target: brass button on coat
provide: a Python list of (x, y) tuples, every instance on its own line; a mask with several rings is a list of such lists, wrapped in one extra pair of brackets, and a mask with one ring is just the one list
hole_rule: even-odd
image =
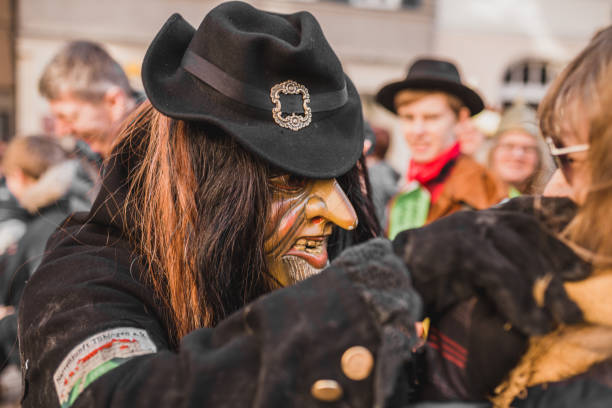
[(311, 393), (313, 397), (319, 400), (328, 402), (332, 402), (336, 401), (342, 397), (343, 393), (342, 388), (338, 382), (334, 380), (324, 379), (316, 381), (311, 388)]
[(341, 365), (343, 373), (345, 374), (347, 378), (358, 381), (365, 379), (370, 375), (374, 364), (374, 359), (371, 352), (367, 348), (360, 346), (352, 346), (343, 353), (341, 360)]

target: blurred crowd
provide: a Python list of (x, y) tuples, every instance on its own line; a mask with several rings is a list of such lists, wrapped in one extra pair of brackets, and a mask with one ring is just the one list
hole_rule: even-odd
[(3, 147), (1, 165), (1, 209), (0, 230), (2, 318), (2, 360), (6, 367), (4, 371), (6, 387), (2, 391), (3, 401), (18, 400), (21, 381), (14, 381), (15, 369), (19, 364), (16, 311), (25, 284), (32, 275), (44, 256), (46, 242), (53, 232), (74, 212), (89, 210), (100, 188), (101, 168), (103, 161), (109, 154), (119, 122), (141, 101), (142, 96), (131, 88), (122, 67), (98, 44), (85, 41), (69, 43), (48, 65), (39, 82), (40, 93), (48, 99), (54, 120), (54, 134), (18, 135)]
[[(411, 153), (407, 173), (401, 176), (384, 159), (389, 146), (390, 134), (388, 130), (374, 126), (368, 128), (366, 158), (373, 199), (379, 219), (390, 239), (404, 229), (418, 227), (460, 209), (484, 209), (504, 199), (527, 194), (541, 194), (555, 168), (548, 148), (540, 132), (535, 108), (519, 100), (513, 105), (502, 111), (485, 108), (482, 99), (461, 83), (457, 68), (450, 61), (436, 60), (417, 60), (410, 69), (419, 69), (419, 64), (430, 64), (423, 73), (408, 76), (404, 81), (390, 83), (378, 93), (377, 100), (401, 121), (404, 137)], [(439, 64), (455, 73), (455, 78), (450, 81), (434, 69)], [(461, 98), (476, 98), (477, 106), (468, 107), (469, 100)]]
[[(459, 211), (486, 209), (520, 196), (568, 196), (582, 204), (586, 197), (568, 183), (568, 174), (589, 148), (584, 139), (571, 143), (560, 134), (543, 134), (536, 107), (519, 100), (504, 110), (485, 105), (483, 96), (463, 82), (460, 69), (450, 59), (417, 58), (408, 68), (406, 78), (389, 82), (376, 94), (376, 102), (397, 117), (410, 152), (405, 173), (401, 174), (386, 161), (392, 130), (366, 120), (361, 173), (362, 187), (373, 204), (373, 217), (383, 235), (392, 240), (405, 231), (425, 226)], [(75, 212), (89, 211), (99, 195), (105, 173), (105, 164), (111, 156), (124, 120), (145, 101), (145, 96), (132, 89), (120, 65), (97, 43), (78, 41), (66, 45), (47, 65), (39, 82), (40, 93), (47, 99), (54, 119), (54, 134), (34, 135), (17, 135), (2, 148), (0, 191), (0, 360), (4, 364), (0, 379), (0, 398), (7, 404), (19, 404), (21, 382), (15, 380), (21, 368), (17, 334), (17, 318), (25, 285), (35, 273), (44, 256), (47, 239)], [(608, 48), (612, 47), (612, 30), (599, 33)], [(609, 187), (609, 180), (603, 180), (601, 189)], [(433, 332), (431, 342), (435, 346), (436, 336)], [(500, 394), (505, 398), (514, 393), (510, 392)], [(605, 60), (606, 66), (612, 66), (612, 60)], [(605, 152), (597, 156), (607, 160)]]

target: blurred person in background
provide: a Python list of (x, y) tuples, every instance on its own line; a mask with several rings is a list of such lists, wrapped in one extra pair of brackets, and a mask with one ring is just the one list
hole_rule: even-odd
[(0, 256), (9, 250), (14, 250), (14, 245), (21, 237), (25, 231), (27, 222), (29, 218), (28, 212), (22, 207), (6, 185), (6, 180), (3, 176), (0, 180)]
[[(476, 126), (475, 117), (457, 123), (456, 129), (456, 133), (460, 148), (462, 154), (475, 158), (475, 157), (481, 148), (486, 138), (485, 134)], [(483, 112), (482, 110), (479, 114)]]
[(29, 215), (27, 211), (19, 203), (10, 191), (6, 184), (6, 180), (3, 175), (0, 179), (0, 255), (4, 254), (6, 251), (14, 249), (14, 245), (21, 237), (25, 233), (26, 225)]
[(382, 225), (386, 225), (386, 210), (389, 200), (397, 193), (398, 187), (399, 174), (386, 162), (385, 156), (390, 144), (390, 134), (388, 130), (373, 125), (370, 129), (372, 141), (371, 148), (366, 154), (366, 164), (372, 192), (372, 199), (378, 220)]
[(554, 165), (548, 148), (539, 131), (535, 110), (523, 103), (517, 103), (506, 110), (502, 116), (498, 129), (493, 139), (488, 161), (489, 168), (507, 188), (509, 197), (515, 197), (522, 194), (541, 194), (553, 171)]
[[(10, 254), (15, 254), (17, 247), (17, 243), (26, 231), (26, 225), (31, 216), (26, 209), (22, 207), (6, 185), (6, 179), (0, 169), (0, 283), (4, 278), (2, 264)], [(21, 388), (21, 383), (16, 341), (16, 327), (8, 327), (0, 330), (0, 338), (8, 341), (0, 341), (0, 388), (0, 406), (12, 407), (18, 404)], [(0, 304), (0, 328), (3, 324), (1, 319), (14, 313), (14, 307)], [(7, 142), (0, 142), (0, 162), (7, 148)], [(3, 333), (9, 333), (5, 337)]]
[[(91, 187), (88, 180), (79, 177), (78, 162), (70, 159), (69, 155), (62, 147), (57, 140), (48, 136), (16, 137), (10, 142), (2, 159), (1, 166), (9, 190), (23, 208), (30, 214), (25, 233), (19, 241), (13, 254), (9, 254), (4, 263), (3, 278), (10, 280), (15, 278), (14, 273), (19, 269), (28, 277), (32, 275), (41, 260), (46, 240), (68, 215), (73, 212), (88, 210), (90, 205), (86, 195)], [(9, 292), (17, 293), (8, 285), (2, 285), (2, 303), (16, 305), (19, 296), (9, 295)]]
[[(46, 66), (39, 81), (39, 93), (48, 100), (53, 117), (55, 134), (60, 137), (73, 137), (86, 143), (89, 148), (103, 159), (108, 156), (116, 135), (116, 125), (141, 102), (139, 94), (133, 90), (123, 69), (99, 44), (87, 41), (76, 41), (68, 44), (56, 54)], [(85, 146), (76, 145), (89, 160), (94, 159)]]
[[(19, 362), (17, 343), (17, 321), (14, 312), (19, 302), (25, 283), (31, 277), (43, 256), (46, 240), (71, 212), (87, 210), (90, 205), (87, 194), (91, 187), (89, 182), (78, 177), (79, 162), (69, 159), (69, 155), (60, 145), (56, 139), (46, 136), (30, 136), (28, 137), (15, 137), (8, 145), (1, 162), (1, 168), (6, 180), (6, 185), (21, 207), (28, 212), (24, 233), (18, 241), (0, 257), (0, 345), (0, 360), (9, 364), (8, 371), (17, 366)], [(2, 398), (16, 393), (4, 390)]]
[[(21, 207), (16, 199), (7, 187), (5, 178), (0, 169), (0, 256), (13, 247), (15, 243), (19, 240), (25, 231), (25, 227), (28, 217), (28, 211)], [(3, 156), (7, 146), (7, 142), (0, 141), (0, 161)]]
[(472, 116), (484, 109), (483, 101), (477, 93), (462, 83), (457, 68), (452, 63), (443, 60), (419, 59), (410, 67), (407, 77), (403, 80), (386, 85), (376, 95), (377, 102), (399, 117), (403, 124), (405, 136), (411, 155), (405, 185), (391, 201), (389, 208), (387, 233), (391, 239), (402, 230), (418, 227), (461, 209), (483, 209), (497, 203), (506, 196), (499, 183), (486, 169), (471, 158), (461, 153), (457, 135), (457, 127), (462, 126)]
[(465, 122), (465, 125), (461, 124), (457, 126), (457, 134), (462, 154), (469, 156), (486, 167), (488, 165), (487, 158), (491, 143), (492, 136), (495, 134), (499, 124), (500, 114), (494, 110), (486, 108), (484, 110), (470, 118), (470, 120)]

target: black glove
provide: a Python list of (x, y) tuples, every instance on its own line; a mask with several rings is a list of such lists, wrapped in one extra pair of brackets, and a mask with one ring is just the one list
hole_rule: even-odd
[(381, 327), (389, 326), (402, 327), (406, 326), (411, 333), (414, 331), (414, 324), (420, 317), (422, 313), (422, 303), (420, 297), (413, 287), (410, 275), (401, 259), (394, 254), (390, 241), (382, 238), (376, 238), (363, 243), (346, 249), (332, 262), (332, 266), (342, 269), (353, 283), (359, 287), (363, 297), (370, 306), (375, 319)]
[(542, 225), (545, 229), (555, 234), (560, 233), (574, 217), (577, 211), (577, 205), (571, 199), (564, 197), (523, 196), (520, 196), (513, 199), (504, 201), (503, 203), (491, 208), (492, 210), (515, 211), (534, 216)]
[[(590, 265), (582, 260), (560, 241), (530, 212), (536, 213), (525, 201), (512, 201), (493, 209), (478, 211), (464, 211), (453, 214), (422, 228), (404, 231), (397, 236), (393, 243), (395, 252), (402, 257), (412, 274), (414, 286), (423, 298), (426, 313), (430, 314), (434, 319), (450, 307), (475, 295), (490, 301), (502, 316), (521, 332), (528, 335), (541, 334), (549, 331), (559, 323), (575, 323), (582, 319), (582, 312), (567, 296), (562, 284), (563, 280), (575, 280), (585, 278), (591, 271)], [(542, 305), (538, 305), (534, 296), (534, 286), (537, 280), (543, 292)]]
[(358, 288), (380, 330), (381, 340), (376, 368), (374, 406), (404, 406), (412, 396), (413, 387), (405, 386), (416, 381), (416, 367), (413, 360), (412, 350), (420, 341), (415, 331), (415, 322), (422, 316), (422, 303), (420, 297), (413, 288), (410, 276), (402, 260), (393, 253), (391, 244), (387, 239), (377, 238), (343, 251), (331, 266), (342, 270)]

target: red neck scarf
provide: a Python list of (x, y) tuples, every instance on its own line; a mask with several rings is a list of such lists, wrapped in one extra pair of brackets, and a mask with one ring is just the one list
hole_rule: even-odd
[(431, 195), (431, 203), (433, 204), (437, 199), (442, 191), (444, 179), (439, 177), (442, 171), (448, 163), (457, 159), (460, 153), (460, 146), (458, 142), (429, 162), (423, 163), (417, 163), (412, 160), (410, 162), (407, 174), (407, 178), (408, 182), (416, 180), (423, 186), (428, 189)]

